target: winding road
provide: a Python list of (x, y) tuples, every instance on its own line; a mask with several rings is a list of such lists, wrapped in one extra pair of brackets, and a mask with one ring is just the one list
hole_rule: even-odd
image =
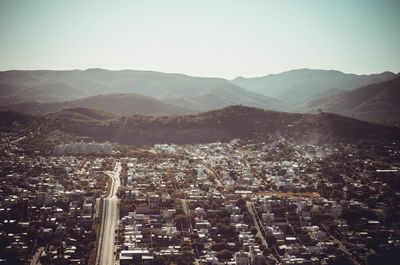
[(120, 185), (120, 181), (121, 163), (117, 162), (115, 166), (114, 171), (105, 172), (112, 180), (111, 188), (110, 193), (104, 200), (104, 205), (105, 209), (103, 218), (102, 231), (100, 231), (100, 235), (101, 235), (99, 244), (101, 247), (99, 255), (99, 262), (96, 264), (107, 265), (114, 264), (115, 258), (114, 252), (115, 250), (115, 230), (117, 227), (119, 220), (119, 211), (118, 204), (119, 200), (117, 196), (117, 191)]

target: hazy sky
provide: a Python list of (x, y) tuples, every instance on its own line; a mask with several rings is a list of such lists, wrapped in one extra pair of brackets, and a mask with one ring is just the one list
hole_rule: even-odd
[(231, 78), (238, 76), (259, 76), (299, 68), (333, 69), (354, 73), (376, 73), (386, 71), (400, 72), (400, 0), (341, 0), (255, 1), (213, 0), (183, 1), (163, 0), (92, 1), (72, 0), (26, 0), (0, 0), (0, 70), (19, 69), (82, 69), (91, 68), (152, 70), (166, 72), (176, 72), (199, 76), (213, 76)]

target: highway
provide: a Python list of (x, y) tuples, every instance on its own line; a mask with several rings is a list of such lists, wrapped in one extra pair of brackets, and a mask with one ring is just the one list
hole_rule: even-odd
[(103, 265), (107, 265), (114, 264), (115, 260), (115, 254), (114, 256), (115, 246), (115, 231), (118, 225), (119, 219), (119, 209), (118, 204), (119, 200), (117, 197), (117, 191), (120, 185), (120, 181), (121, 163), (117, 162), (115, 166), (114, 171), (105, 172), (112, 180), (112, 184), (110, 193), (104, 200), (105, 210), (103, 218), (103, 226), (102, 224), (103, 231), (99, 232), (103, 235), (99, 243), (100, 248), (101, 247), (99, 255), (99, 260), (98, 264)]

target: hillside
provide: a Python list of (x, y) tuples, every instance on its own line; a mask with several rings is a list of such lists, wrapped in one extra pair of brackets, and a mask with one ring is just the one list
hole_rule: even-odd
[(331, 93), (337, 90), (351, 90), (366, 85), (390, 80), (396, 77), (395, 73), (385, 72), (380, 74), (364, 75), (346, 74), (338, 71), (328, 70), (300, 69), (285, 72), (278, 74), (273, 74), (261, 77), (249, 78), (238, 77), (231, 82), (254, 92), (279, 99), (279, 100), (290, 103), (292, 107), (295, 107), (304, 104), (308, 99), (317, 97), (321, 93)]
[(162, 102), (162, 101), (150, 97), (133, 94), (110, 94), (106, 95), (93, 96), (75, 100), (60, 102), (44, 103), (46, 102), (32, 102), (11, 104), (4, 106), (0, 106), (0, 110), (11, 110), (39, 114), (45, 114), (62, 110), (62, 109), (80, 107), (102, 110), (110, 112), (119, 115), (130, 115), (134, 114), (153, 115), (161, 115), (182, 114), (193, 113), (194, 111)]
[(312, 101), (299, 109), (300, 111), (307, 112), (316, 112), (320, 111), (336, 113), (354, 117), (363, 120), (384, 124), (400, 126), (400, 76), (392, 80), (362, 87), (346, 92), (340, 93), (335, 95)]
[(157, 117), (137, 115), (121, 117), (93, 110), (81, 108), (69, 109), (37, 118), (40, 122), (39, 129), (37, 121), (34, 126), (26, 125), (27, 132), (40, 132), (24, 144), (34, 145), (36, 149), (40, 145), (56, 144), (64, 139), (85, 139), (99, 141), (107, 141), (140, 146), (164, 143), (188, 144), (221, 141), (225, 142), (237, 138), (253, 138), (266, 139), (277, 136), (293, 139), (295, 141), (305, 141), (315, 143), (325, 143), (329, 141), (343, 140), (355, 142), (362, 139), (399, 140), (400, 136), (400, 129), (392, 127), (373, 124), (333, 114), (299, 114), (278, 112), (240, 106), (234, 106), (194, 115), (174, 116), (161, 116)]
[(22, 130), (22, 131), (27, 129), (28, 128), (32, 128), (43, 121), (41, 118), (30, 114), (11, 111), (0, 111), (0, 132), (14, 132)]
[[(96, 95), (104, 94), (133, 93), (157, 98), (167, 103), (173, 102), (181, 107), (202, 110), (208, 110), (235, 104), (240, 104), (268, 109), (279, 110), (285, 109), (285, 104), (280, 101), (270, 97), (251, 92), (224, 79), (218, 78), (190, 77), (186, 75), (155, 72), (130, 70), (112, 71), (101, 69), (90, 69), (83, 71), (78, 70), (64, 71), (48, 71), (44, 70), (32, 71), (10, 71), (0, 72), (0, 104), (4, 105), (8, 102), (16, 103), (29, 101), (46, 102), (51, 102), (73, 100)], [(199, 103), (193, 105), (189, 103), (194, 101)], [(212, 97), (215, 101), (207, 101)]]

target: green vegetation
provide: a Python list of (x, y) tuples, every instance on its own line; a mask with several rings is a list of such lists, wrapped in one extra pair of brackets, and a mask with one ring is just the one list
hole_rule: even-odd
[(27, 150), (34, 151), (40, 149), (51, 152), (56, 144), (63, 142), (84, 140), (101, 142), (106, 141), (116, 142), (123, 145), (134, 145), (138, 146), (151, 145), (158, 143), (165, 143), (188, 144), (221, 141), (225, 142), (237, 138), (247, 139), (252, 138), (266, 139), (278, 135), (296, 141), (328, 142), (338, 140), (352, 140), (357, 139), (372, 140), (378, 138), (382, 140), (391, 140), (400, 138), (400, 129), (368, 123), (332, 114), (324, 113), (315, 115), (305, 114), (283, 113), (241, 106), (233, 106), (226, 108), (194, 115), (174, 116), (161, 116), (157, 117), (137, 115), (121, 117), (102, 111), (80, 108), (68, 109), (42, 117), (17, 114), (13, 112), (2, 112), (0, 115), (6, 117), (6, 124), (20, 124), (18, 130), (24, 132), (25, 137), (30, 132), (31, 134), (20, 141), (20, 145)]

